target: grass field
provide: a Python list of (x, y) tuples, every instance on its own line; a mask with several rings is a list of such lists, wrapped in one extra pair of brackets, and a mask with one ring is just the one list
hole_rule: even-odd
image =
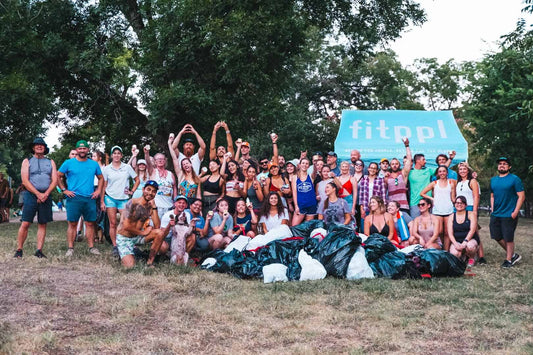
[(533, 221), (521, 219), (515, 240), (523, 259), (518, 266), (508, 270), (499, 268), (505, 252), (488, 237), (488, 218), (482, 218), (481, 238), (484, 242), (488, 265), (473, 267), (474, 276), (450, 279), (414, 280), (394, 280), (382, 279), (351, 281), (330, 278), (318, 281), (263, 284), (261, 280), (246, 281), (189, 267), (177, 267), (160, 263), (156, 269), (146, 269), (141, 265), (127, 272), (112, 259), (110, 246), (97, 245), (104, 252), (101, 257), (89, 256), (85, 242), (76, 244), (76, 255), (70, 260), (66, 259), (66, 221), (50, 224), (44, 251), (48, 258), (43, 260), (32, 257), (35, 246), (35, 225), (30, 231), (23, 260), (13, 259), (18, 223), (0, 224), (0, 300), (0, 353), (187, 353), (330, 353), (492, 353), (533, 354), (533, 280), (531, 231)]

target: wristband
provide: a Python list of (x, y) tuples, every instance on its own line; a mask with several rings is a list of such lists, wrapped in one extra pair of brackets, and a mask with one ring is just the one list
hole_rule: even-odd
[(226, 134), (229, 134), (230, 132), (230, 130), (226, 130)]

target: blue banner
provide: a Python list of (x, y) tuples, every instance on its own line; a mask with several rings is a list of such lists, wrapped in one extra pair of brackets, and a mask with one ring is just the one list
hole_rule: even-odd
[(377, 111), (343, 110), (341, 122), (335, 143), (335, 150), (340, 160), (349, 160), (351, 150), (356, 149), (360, 151), (362, 159), (367, 166), (369, 162), (378, 162), (383, 158), (389, 159), (396, 157), (401, 161), (405, 153), (405, 148), (401, 138), (408, 137), (412, 154), (420, 153), (425, 155), (428, 166), (435, 166), (435, 159), (438, 154), (448, 154), (449, 151), (455, 150), (457, 154), (453, 162), (457, 163), (468, 159), (468, 145), (458, 127), (451, 111), (423, 111), (391, 110)]

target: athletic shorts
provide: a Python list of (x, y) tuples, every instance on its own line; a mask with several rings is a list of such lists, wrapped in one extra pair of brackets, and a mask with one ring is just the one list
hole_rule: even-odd
[(52, 199), (50, 195), (44, 203), (37, 203), (37, 196), (32, 193), (28, 192), (24, 194), (24, 203), (22, 213), (22, 221), (32, 223), (36, 214), (38, 215), (37, 222), (40, 224), (45, 224), (49, 222), (53, 221), (52, 204)]
[(127, 255), (134, 255), (134, 246), (141, 241), (142, 237), (143, 236), (127, 237), (117, 233), (116, 238), (116, 242), (119, 254), (121, 258), (122, 258)]
[(129, 199), (115, 199), (110, 196), (106, 194), (104, 197), (104, 203), (107, 208), (116, 208), (120, 210), (124, 209)]
[(96, 201), (90, 197), (75, 196), (71, 198), (67, 198), (66, 210), (67, 212), (67, 221), (72, 222), (77, 222), (82, 215), (86, 222), (94, 222), (97, 216)]
[(311, 215), (315, 215), (317, 212), (317, 206), (315, 205), (311, 206), (305, 207), (304, 208), (300, 208), (300, 214)]
[(501, 217), (491, 216), (489, 226), (490, 230), (491, 238), (497, 241), (503, 240), (506, 242), (514, 242), (514, 233), (517, 226), (518, 221), (518, 217), (514, 219), (511, 217)]

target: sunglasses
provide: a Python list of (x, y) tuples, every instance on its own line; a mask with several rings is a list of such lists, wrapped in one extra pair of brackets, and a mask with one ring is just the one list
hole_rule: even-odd
[(425, 203), (420, 203), (416, 206), (421, 207), (427, 206), (427, 204)]
[(268, 161), (263, 161), (259, 163), (263, 165), (265, 164), (268, 164)]
[(355, 166), (363, 166), (363, 164), (361, 163), (355, 163)]
[(455, 204), (458, 205), (464, 205), (465, 203), (461, 201), (456, 201)]
[(145, 183), (145, 187), (148, 186), (154, 187), (157, 191), (159, 186), (157, 182), (152, 180), (150, 180)]

